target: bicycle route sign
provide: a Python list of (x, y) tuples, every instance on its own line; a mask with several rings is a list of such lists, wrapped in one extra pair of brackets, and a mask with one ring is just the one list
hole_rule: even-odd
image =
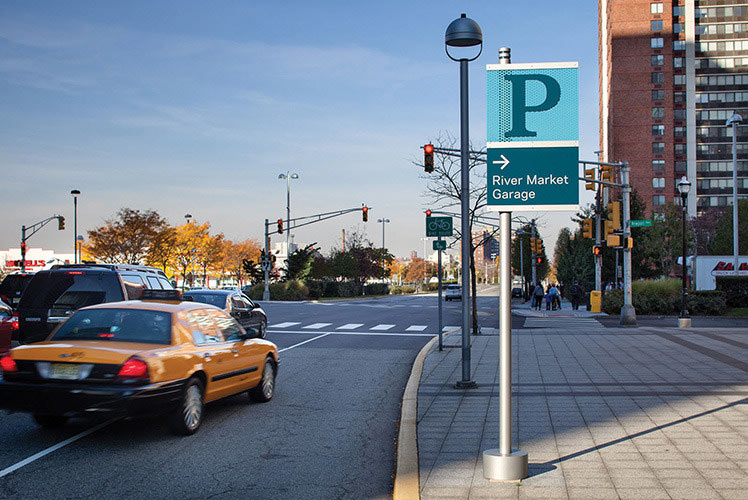
[(453, 226), (452, 217), (426, 217), (426, 237), (452, 236), (453, 232)]
[(432, 246), (433, 246), (433, 250), (438, 251), (442, 251), (446, 250), (447, 246), (447, 241), (445, 240), (434, 240)]

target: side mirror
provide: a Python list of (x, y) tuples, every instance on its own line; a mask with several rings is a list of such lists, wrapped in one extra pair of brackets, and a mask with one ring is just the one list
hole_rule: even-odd
[(243, 336), (243, 340), (245, 340), (253, 338), (257, 338), (259, 337), (259, 333), (257, 329), (253, 328), (247, 328), (246, 331), (245, 335)]

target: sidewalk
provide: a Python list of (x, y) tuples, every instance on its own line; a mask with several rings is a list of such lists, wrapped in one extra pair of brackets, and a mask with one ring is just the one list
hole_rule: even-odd
[[(453, 386), (461, 377), (460, 332), (445, 337), (445, 349), (440, 353), (433, 344), (425, 358), (417, 392), (417, 452), (421, 499), (534, 498), (653, 498), (748, 498), (748, 331), (734, 329), (604, 328), (586, 311), (572, 311), (567, 307), (561, 311), (539, 312), (550, 318), (552, 327), (513, 330), (513, 447), (529, 452), (529, 478), (519, 482), (491, 482), (483, 478), (481, 451), (498, 447), (498, 383), (499, 336), (496, 330), (472, 337), (472, 377), (479, 388), (460, 391)], [(537, 312), (516, 308), (515, 312), (531, 319)]]

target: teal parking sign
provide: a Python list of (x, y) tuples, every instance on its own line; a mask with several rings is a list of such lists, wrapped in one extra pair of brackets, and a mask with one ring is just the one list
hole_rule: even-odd
[(526, 210), (577, 210), (579, 201), (578, 164), (578, 62), (487, 65), (487, 120), (488, 204), (490, 209), (503, 211)]

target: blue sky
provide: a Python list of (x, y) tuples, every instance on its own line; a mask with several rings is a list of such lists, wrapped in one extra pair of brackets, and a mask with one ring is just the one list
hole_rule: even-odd
[[(31, 238), (29, 244), (71, 253), (73, 204), (70, 189), (79, 189), (79, 234), (98, 226), (122, 207), (156, 210), (173, 224), (182, 224), (186, 212), (232, 239), (262, 238), (263, 220), (285, 217), (286, 187), (277, 174), (290, 170), (300, 175), (291, 185), (292, 217), (368, 205), (372, 207), (367, 225), (355, 213), (300, 229), (294, 234), (298, 243), (318, 242), (324, 251), (339, 245), (341, 229), (360, 228), (377, 245), (381, 244), (381, 226), (375, 219), (387, 217), (386, 244), (395, 255), (406, 256), (412, 250), (423, 253), (425, 182), (411, 162), (423, 157), (420, 147), (442, 133), (459, 134), (459, 68), (444, 53), (444, 30), (462, 11), (479, 23), (484, 33), (484, 54), (470, 66), (470, 135), (475, 147), (486, 145), (485, 65), (496, 63), (498, 47), (511, 46), (513, 62), (580, 61), (580, 156), (592, 160), (598, 143), (597, 2), (591, 0), (516, 2), (257, 2), (243, 1), (194, 2), (4, 1), (0, 4), (0, 167), (3, 179), (0, 225), (0, 249), (19, 246), (20, 228), (57, 213), (68, 218), (65, 232), (50, 225)], [(571, 225), (569, 212), (522, 215), (538, 216), (550, 250), (560, 228)], [(582, 190), (583, 204), (591, 200)]]

